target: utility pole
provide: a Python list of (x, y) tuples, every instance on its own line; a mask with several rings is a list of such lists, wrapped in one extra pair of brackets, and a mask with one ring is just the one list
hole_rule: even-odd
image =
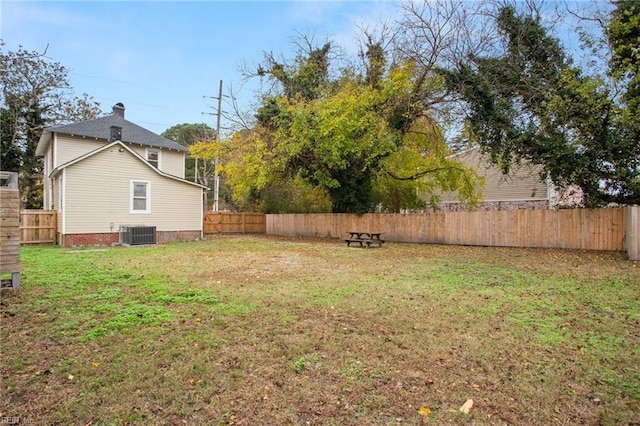
[[(208, 114), (217, 116), (215, 134), (215, 142), (219, 148), (220, 141), (220, 127), (222, 112), (222, 98), (223, 96), (222, 91), (223, 81), (220, 79), (219, 86), (219, 92), (217, 97), (214, 96), (208, 97), (209, 98), (218, 100), (217, 109), (216, 113), (205, 113)], [(219, 210), (219, 180), (220, 182), (219, 173), (219, 149), (217, 149), (214, 164), (214, 194), (213, 211), (218, 212)], [(205, 166), (203, 173), (203, 177), (207, 176), (207, 167), (208, 161), (203, 159)], [(208, 206), (206, 203), (206, 192), (205, 195), (205, 199), (203, 203), (206, 209)], [(197, 169), (197, 157), (196, 160), (196, 177), (198, 172)], [(207, 95), (202, 97), (207, 98)]]
[[(214, 166), (214, 203), (213, 207), (215, 212), (219, 212), (219, 175), (218, 170), (219, 160), (219, 147), (216, 154)], [(222, 101), (222, 90), (223, 82), (221, 79), (219, 85), (218, 103), (217, 112), (216, 135), (216, 143), (218, 147), (220, 142), (220, 128)]]

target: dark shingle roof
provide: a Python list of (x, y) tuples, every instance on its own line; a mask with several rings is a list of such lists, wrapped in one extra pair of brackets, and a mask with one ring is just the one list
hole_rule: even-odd
[(111, 136), (111, 126), (120, 127), (122, 130), (121, 138), (122, 142), (137, 144), (148, 146), (182, 151), (186, 151), (185, 147), (175, 142), (156, 134), (125, 119), (116, 113), (114, 114), (87, 121), (55, 127), (46, 128), (45, 131), (50, 132), (109, 140)]

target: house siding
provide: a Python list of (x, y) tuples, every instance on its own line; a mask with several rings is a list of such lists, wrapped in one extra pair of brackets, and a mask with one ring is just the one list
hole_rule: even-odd
[(185, 177), (185, 154), (181, 152), (169, 150), (162, 150), (162, 171), (168, 174), (184, 179)]
[(46, 176), (43, 180), (43, 210), (52, 210), (52, 183), (48, 176), (50, 174), (51, 170), (50, 166), (52, 157), (51, 150), (47, 150), (43, 158), (43, 176)]
[[(158, 148), (152, 148), (160, 151), (160, 170), (168, 174), (184, 179), (184, 170), (185, 156), (183, 152)], [(138, 145), (127, 145), (144, 159), (147, 159), (147, 151), (150, 147)]]
[(62, 177), (60, 174), (59, 176), (51, 180), (52, 193), (51, 200), (51, 210), (55, 210), (60, 211), (62, 206), (60, 205), (61, 195), (60, 191), (61, 191), (60, 185)]
[(95, 140), (91, 139), (74, 137), (66, 135), (55, 134), (55, 151), (53, 168), (57, 167), (68, 162), (88, 153), (105, 145), (108, 142), (104, 140)]
[[(67, 167), (65, 171), (65, 212), (64, 216), (65, 234), (108, 234), (117, 233), (121, 225), (141, 225), (156, 226), (157, 231), (202, 231), (201, 188), (174, 180), (160, 175), (153, 169), (136, 158), (129, 152), (115, 146)], [(132, 180), (151, 181), (151, 212), (142, 214), (130, 213), (130, 188)]]
[[(508, 175), (504, 175), (500, 169), (493, 165), (483, 157), (478, 149), (473, 149), (457, 155), (457, 159), (469, 166), (474, 167), (479, 174), (485, 178), (485, 184), (482, 190), (484, 203), (501, 202), (547, 200), (549, 196), (547, 184), (540, 177), (540, 167), (524, 164), (513, 170)], [(445, 203), (458, 202), (457, 194), (447, 193), (441, 195), (441, 201)]]
[[(55, 160), (52, 165), (52, 169), (93, 151), (105, 145), (110, 142), (103, 140), (96, 140), (56, 134), (56, 144), (55, 142), (56, 151)], [(184, 164), (185, 156), (183, 152), (157, 148), (161, 153), (161, 159), (160, 170), (168, 174), (184, 179)], [(146, 160), (146, 149), (150, 147), (134, 144), (126, 144)], [(51, 149), (50, 148), (45, 155), (49, 155)]]
[(58, 235), (56, 236), (58, 244), (60, 241), (60, 236), (63, 231), (63, 219), (64, 213), (62, 209), (62, 195), (61, 191), (62, 191), (61, 185), (62, 181), (62, 173), (59, 176), (51, 180), (52, 194), (51, 196), (52, 198), (51, 210), (57, 211), (56, 220), (57, 231)]

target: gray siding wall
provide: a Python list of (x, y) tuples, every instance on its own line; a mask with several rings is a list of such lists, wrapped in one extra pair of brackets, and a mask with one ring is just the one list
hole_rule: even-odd
[[(480, 175), (484, 177), (485, 181), (485, 185), (483, 189), (483, 201), (488, 202), (526, 200), (547, 200), (549, 196), (546, 182), (541, 179), (539, 173), (541, 168), (526, 164), (522, 164), (518, 169), (513, 169), (510, 174), (505, 176), (500, 170), (481, 155), (478, 149), (473, 149), (457, 155), (457, 159), (468, 165), (474, 167)], [(442, 202), (458, 202), (456, 194), (446, 193), (441, 196)]]

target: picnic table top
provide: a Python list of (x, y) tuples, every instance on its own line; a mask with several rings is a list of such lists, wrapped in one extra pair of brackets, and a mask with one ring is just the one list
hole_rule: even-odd
[(355, 231), (349, 231), (350, 236), (345, 239), (347, 246), (351, 246), (351, 243), (358, 243), (360, 247), (364, 247), (369, 248), (373, 244), (377, 244), (378, 247), (381, 247), (384, 240), (379, 237), (383, 234), (381, 232)]
[(384, 233), (380, 232), (358, 231), (349, 231), (350, 237), (352, 239), (372, 239), (379, 240), (381, 235)]

